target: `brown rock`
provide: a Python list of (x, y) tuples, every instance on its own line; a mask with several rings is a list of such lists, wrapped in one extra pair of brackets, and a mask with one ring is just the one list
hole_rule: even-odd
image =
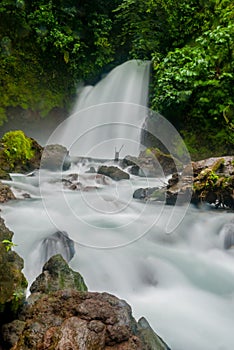
[(0, 184), (0, 203), (3, 203), (13, 199), (16, 199), (11, 189), (8, 185), (4, 184), (1, 181)]

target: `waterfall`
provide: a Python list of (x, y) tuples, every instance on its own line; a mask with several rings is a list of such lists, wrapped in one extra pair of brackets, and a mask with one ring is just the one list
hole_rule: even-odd
[[(13, 187), (15, 195), (21, 199), (26, 192), (28, 199), (9, 202), (1, 206), (1, 213), (7, 225), (14, 233), (15, 250), (23, 257), (25, 264), (24, 273), (30, 284), (40, 272), (45, 261), (51, 253), (61, 252), (69, 262), (70, 266), (82, 274), (90, 291), (110, 292), (130, 303), (135, 317), (145, 316), (152, 327), (173, 350), (233, 350), (234, 339), (233, 326), (234, 304), (234, 250), (230, 249), (233, 245), (233, 223), (226, 212), (219, 210), (196, 209), (192, 206), (166, 206), (162, 203), (144, 203), (133, 199), (133, 194), (136, 189), (163, 185), (167, 178), (147, 178), (130, 175), (130, 179), (117, 182), (100, 178), (89, 171), (90, 167), (97, 169), (100, 164), (99, 159), (81, 159), (80, 163), (73, 162), (70, 170), (63, 172), (46, 172), (41, 178), (36, 171), (34, 177), (12, 174), (12, 182), (7, 182)], [(121, 155), (138, 153), (141, 127), (146, 116), (149, 64), (130, 61), (116, 68), (98, 84), (94, 87), (86, 87), (80, 95), (73, 115), (66, 121), (59, 125), (47, 143), (63, 143), (73, 155), (91, 156), (95, 158), (113, 158), (115, 148), (119, 149), (124, 145)], [(81, 184), (80, 190), (71, 190), (63, 186), (63, 180), (69, 176), (78, 177)], [(163, 120), (158, 118), (160, 127), (158, 132), (163, 140), (175, 131), (166, 126), (161, 133)], [(169, 232), (166, 228), (171, 217), (184, 218)], [(114, 164), (109, 159), (106, 164)]]
[(86, 86), (79, 95), (75, 108), (71, 116), (61, 124), (57, 128), (48, 140), (48, 143), (58, 143), (62, 144), (68, 148), (71, 155), (76, 155), (97, 158), (112, 159), (114, 156), (115, 149), (119, 150), (122, 146), (121, 156), (128, 154), (135, 155), (139, 154), (139, 147), (141, 128), (147, 115), (147, 110), (150, 62), (148, 61), (143, 61), (131, 60), (115, 68), (95, 86)]

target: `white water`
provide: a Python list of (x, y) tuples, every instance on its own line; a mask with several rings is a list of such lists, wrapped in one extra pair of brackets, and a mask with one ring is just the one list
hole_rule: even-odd
[[(25, 264), (24, 272), (30, 284), (40, 272), (43, 264), (40, 250), (43, 241), (57, 231), (66, 231), (75, 242), (76, 254), (69, 264), (76, 270), (81, 272), (90, 290), (111, 292), (129, 302), (136, 318), (144, 315), (155, 330), (173, 350), (233, 350), (234, 338), (233, 328), (234, 312), (234, 256), (232, 252), (223, 249), (223, 238), (219, 233), (222, 225), (231, 219), (231, 215), (220, 211), (207, 211), (177, 206), (173, 208), (158, 204), (144, 204), (132, 199), (135, 188), (161, 185), (166, 179), (150, 179), (131, 176), (130, 180), (118, 182), (104, 181), (94, 175), (85, 173), (94, 163), (73, 165), (72, 169), (63, 174), (57, 173), (41, 172), (41, 177), (27, 177), (14, 174), (13, 183), (17, 197), (22, 198), (25, 192), (31, 195), (31, 199), (22, 200), (0, 206), (8, 227), (14, 232), (15, 249), (24, 258)], [(140, 127), (144, 116), (134, 104), (145, 104), (146, 98), (135, 91), (143, 91), (139, 81), (142, 72), (130, 80), (131, 67), (145, 70), (147, 66), (139, 66), (135, 63), (124, 65), (126, 83), (121, 83), (123, 87), (118, 98), (111, 102), (100, 95), (96, 88), (88, 88), (94, 103), (102, 103), (101, 107), (91, 107), (87, 109), (88, 113), (76, 112), (69, 122), (60, 126), (48, 141), (61, 143), (61, 136), (65, 133), (63, 141), (74, 154), (113, 158), (115, 146), (118, 150), (124, 144), (122, 156), (126, 153), (134, 154), (138, 151)], [(90, 191), (70, 191), (61, 186), (61, 177), (70, 173), (79, 173), (79, 180), (85, 186), (89, 186)], [(170, 217), (185, 217), (170, 235), (166, 229)], [(81, 109), (91, 106), (85, 100), (88, 95), (85, 91), (82, 95), (79, 104)], [(129, 79), (134, 90), (125, 101)], [(126, 113), (115, 107), (130, 106)], [(86, 132), (90, 127), (94, 127), (94, 133)], [(102, 105), (109, 113), (102, 114)], [(131, 100), (130, 96), (138, 96), (136, 100)], [(180, 220), (170, 220), (172, 224)], [(119, 85), (115, 83), (110, 90)], [(120, 120), (122, 127), (117, 127)], [(104, 79), (109, 84), (109, 78)], [(80, 136), (82, 142), (77, 142)], [(144, 93), (148, 88), (143, 88)]]
[(145, 62), (133, 60), (125, 63), (111, 71), (108, 75), (95, 86), (86, 86), (80, 94), (72, 115), (60, 125), (58, 127), (51, 136), (48, 143), (57, 143), (62, 144), (70, 150), (70, 154), (75, 156), (80, 155), (98, 158), (110, 159), (114, 157), (115, 147), (118, 151), (124, 144), (121, 154), (121, 157), (128, 154), (135, 155), (139, 154), (139, 145), (141, 130), (143, 124), (146, 117), (146, 109), (148, 98), (148, 93), (150, 62)]
[[(98, 188), (87, 192), (63, 190), (60, 183), (55, 181), (55, 177), (60, 178), (60, 174), (52, 174), (41, 179), (44, 199), (43, 201), (36, 195), (37, 183), (33, 177), (17, 177), (16, 194), (26, 190), (34, 198), (2, 206), (2, 212), (7, 224), (14, 232), (14, 241), (17, 245), (16, 250), (25, 260), (24, 273), (30, 282), (40, 273), (42, 266), (40, 251), (41, 242), (47, 237), (58, 230), (67, 232), (75, 242), (76, 254), (69, 264), (76, 270), (81, 272), (90, 290), (110, 292), (128, 301), (131, 305), (136, 318), (144, 315), (158, 334), (164, 339), (173, 350), (232, 350), (234, 342), (233, 324), (234, 312), (234, 256), (231, 251), (223, 250), (223, 238), (219, 234), (222, 225), (231, 219), (231, 215), (220, 211), (206, 211), (189, 208), (180, 226), (170, 235), (165, 233), (166, 224), (173, 208), (157, 204), (144, 204), (132, 199), (132, 192), (139, 187), (146, 187), (161, 183), (160, 179), (133, 178), (119, 182), (109, 181), (109, 185), (100, 184), (100, 179), (95, 179), (95, 175), (85, 174), (90, 164), (74, 166), (67, 174), (79, 171), (81, 183)], [(175, 207), (179, 214), (183, 207)]]

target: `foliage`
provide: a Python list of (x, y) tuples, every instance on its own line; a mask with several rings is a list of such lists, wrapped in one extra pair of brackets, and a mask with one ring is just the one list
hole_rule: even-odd
[(17, 1), (6, 0), (0, 3), (0, 57), (1, 61), (0, 72), (1, 81), (0, 88), (0, 126), (6, 119), (6, 111), (7, 107), (17, 106), (39, 112), (41, 116), (46, 116), (53, 107), (62, 107), (69, 108), (77, 83), (84, 79), (89, 79), (100, 74), (104, 66), (108, 64), (113, 60), (114, 54), (113, 45), (114, 39), (111, 33), (113, 16), (112, 11), (119, 1), (115, 0), (108, 5), (103, 1), (83, 1), (77, 2), (72, 0), (62, 1), (57, 0)]
[(227, 27), (219, 26), (211, 30), (206, 31), (192, 43), (168, 53), (165, 59), (161, 63), (154, 62), (155, 79), (154, 88), (154, 96), (152, 100), (152, 107), (158, 110), (167, 117), (180, 129), (183, 120), (184, 135), (188, 139), (195, 136), (194, 127), (198, 135), (204, 132), (207, 144), (207, 136), (211, 143), (222, 145), (222, 143), (233, 148), (234, 142), (233, 134), (234, 130), (234, 66), (233, 62), (234, 54), (234, 25), (230, 23)]
[(5, 245), (6, 249), (7, 252), (11, 250), (12, 248), (13, 247), (17, 245), (15, 244), (11, 241), (6, 239), (1, 242)]
[(201, 33), (202, 29), (210, 18), (214, 4), (214, 0), (209, 2), (193, 0), (181, 0), (177, 1), (173, 0), (123, 0), (116, 10), (117, 16), (117, 20), (121, 29), (119, 36), (120, 40), (120, 45), (124, 46), (129, 52), (129, 58), (135, 58), (150, 59), (152, 55), (160, 59), (170, 50), (174, 47), (180, 47), (197, 35), (197, 33)]
[(233, 150), (234, 106), (234, 78), (233, 57), (234, 35), (234, 6), (232, 0), (114, 0), (110, 1), (102, 0), (34, 0), (5, 0), (0, 2), (0, 125), (6, 121), (8, 107), (20, 107), (38, 112), (40, 116), (46, 116), (51, 109), (58, 107), (69, 109), (76, 91), (76, 86), (82, 81), (93, 83), (114, 66), (130, 58), (153, 60), (151, 98), (151, 108), (162, 113), (166, 117), (180, 130), (186, 141), (193, 156), (204, 154), (218, 150), (221, 154)]
[(34, 156), (34, 152), (32, 149), (32, 141), (30, 138), (26, 137), (23, 131), (18, 130), (16, 131), (10, 131), (5, 134), (2, 139), (2, 144), (4, 149), (4, 153), (10, 164), (12, 168), (13, 168), (16, 163), (19, 162), (24, 163), (28, 160), (29, 160)]

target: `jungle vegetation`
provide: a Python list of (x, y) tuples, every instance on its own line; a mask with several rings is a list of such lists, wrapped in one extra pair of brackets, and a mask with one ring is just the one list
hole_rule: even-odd
[(44, 117), (55, 107), (70, 108), (77, 85), (81, 82), (94, 83), (105, 73), (117, 65), (132, 58), (153, 60), (150, 99), (150, 108), (159, 112), (175, 125), (184, 138), (193, 157), (199, 158), (211, 155), (223, 155), (234, 152), (234, 5), (232, 0), (65, 0), (3, 0), (0, 4), (0, 124), (7, 119), (7, 108), (16, 106), (38, 112)]

